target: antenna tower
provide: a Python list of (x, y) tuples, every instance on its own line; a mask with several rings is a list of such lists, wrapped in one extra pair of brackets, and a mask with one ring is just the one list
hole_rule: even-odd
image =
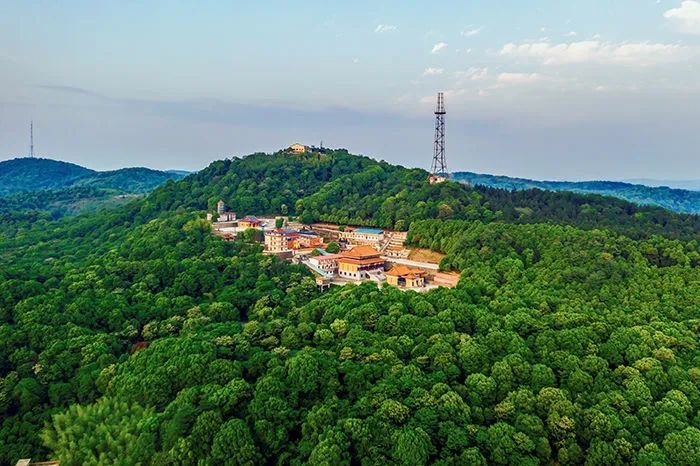
[(446, 177), (448, 173), (447, 165), (445, 155), (445, 114), (444, 99), (443, 92), (438, 92), (437, 97), (437, 105), (435, 113), (436, 118), (434, 144), (434, 151), (431, 169), (431, 174), (435, 176), (441, 176)]
[(33, 132), (33, 121), (34, 120), (30, 121), (30, 151), (29, 156), (33, 158), (34, 156), (34, 151)]

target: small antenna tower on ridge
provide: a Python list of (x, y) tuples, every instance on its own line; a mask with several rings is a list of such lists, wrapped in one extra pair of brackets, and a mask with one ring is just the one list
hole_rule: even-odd
[(34, 156), (34, 151), (33, 132), (33, 121), (34, 120), (30, 121), (30, 150), (29, 157), (33, 158)]
[(444, 97), (443, 92), (438, 92), (437, 97), (437, 105), (435, 113), (436, 118), (434, 144), (434, 151), (431, 169), (431, 175), (434, 177), (448, 177), (448, 172), (445, 154), (445, 116)]

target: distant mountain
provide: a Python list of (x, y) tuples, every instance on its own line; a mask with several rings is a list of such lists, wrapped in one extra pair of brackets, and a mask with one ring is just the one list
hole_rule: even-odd
[(64, 216), (93, 211), (122, 205), (151, 191), (168, 180), (179, 180), (186, 176), (188, 172), (174, 170), (166, 172), (141, 167), (120, 169), (111, 171), (96, 171), (72, 163), (40, 158), (19, 158), (0, 162), (0, 215), (31, 216), (41, 215), (56, 219)]
[(113, 189), (131, 193), (142, 193), (149, 192), (162, 183), (170, 179), (174, 180), (178, 180), (186, 176), (180, 174), (155, 170), (141, 167), (125, 168), (113, 171), (97, 172), (94, 175), (77, 180), (72, 186), (88, 186), (109, 189)]
[(60, 189), (71, 185), (77, 181), (98, 173), (97, 172), (72, 163), (40, 158), (18, 158), (0, 162), (0, 196), (16, 192), (29, 192), (45, 190)]
[(187, 176), (193, 173), (195, 173), (194, 172), (182, 170), (165, 170), (166, 173), (169, 173), (184, 176), (182, 177)]
[(639, 184), (652, 187), (668, 187), (678, 189), (683, 189), (687, 190), (700, 191), (700, 179), (696, 180), (669, 180), (647, 179), (629, 179), (623, 181), (634, 184)]
[(73, 187), (88, 187), (115, 190), (121, 193), (143, 193), (148, 192), (169, 179), (176, 180), (183, 178), (187, 174), (177, 171), (166, 172), (144, 168), (127, 168), (111, 171), (96, 171), (72, 163), (40, 158), (18, 158), (0, 162), (0, 196), (21, 192), (32, 192), (63, 189)]
[(480, 174), (469, 172), (455, 172), (452, 176), (455, 181), (463, 182), (495, 188), (510, 190), (517, 190), (538, 189), (552, 191), (566, 191), (587, 194), (596, 194), (615, 197), (642, 205), (656, 205), (676, 212), (700, 214), (700, 191), (677, 189), (664, 186), (655, 187), (616, 181), (587, 181), (579, 182), (557, 181), (541, 181), (503, 176)]

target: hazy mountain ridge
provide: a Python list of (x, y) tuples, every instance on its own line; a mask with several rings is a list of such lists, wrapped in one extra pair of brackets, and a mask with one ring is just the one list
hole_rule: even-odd
[(140, 167), (124, 168), (111, 171), (96, 171), (72, 163), (40, 158), (19, 158), (0, 162), (0, 213), (12, 212), (16, 215), (40, 214), (55, 219), (65, 216), (118, 206), (144, 195), (169, 180), (176, 181), (186, 176), (186, 172), (176, 171), (167, 172)]
[(0, 196), (21, 192), (32, 192), (61, 189), (82, 186), (117, 190), (124, 193), (142, 193), (150, 191), (168, 179), (177, 180), (182, 178), (186, 175), (176, 171), (168, 172), (141, 167), (126, 168), (110, 171), (96, 171), (73, 163), (41, 158), (18, 158), (0, 162)]
[(470, 172), (454, 172), (453, 177), (454, 181), (467, 182), (473, 184), (508, 190), (517, 190), (538, 189), (552, 191), (567, 191), (584, 194), (596, 194), (615, 197), (642, 205), (653, 205), (677, 212), (683, 213), (700, 214), (700, 191), (696, 191), (659, 186), (655, 187), (618, 181), (584, 181), (580, 182), (566, 181), (542, 181), (504, 176), (481, 174)]
[(696, 191), (700, 191), (700, 179), (670, 180), (645, 178), (637, 178), (633, 179), (627, 179), (622, 181), (633, 184), (639, 184), (651, 187), (667, 187), (677, 189)]

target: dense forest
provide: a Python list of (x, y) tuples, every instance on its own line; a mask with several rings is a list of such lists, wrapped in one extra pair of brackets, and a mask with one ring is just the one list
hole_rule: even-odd
[[(429, 186), (422, 170), (411, 170), (338, 151), (318, 156), (263, 155), (214, 162), (208, 169), (177, 182), (169, 182), (146, 197), (118, 208), (56, 221), (41, 219), (0, 231), (0, 464), (11, 464), (21, 457), (61, 459), (62, 464), (491, 464), (692, 465), (700, 463), (700, 253), (698, 219), (601, 197), (551, 193), (545, 199), (507, 191), (474, 189), (454, 183)], [(241, 214), (285, 211), (305, 219), (406, 228), (410, 243), (447, 254), (440, 267), (462, 271), (458, 287), (419, 293), (372, 285), (336, 287), (320, 295), (308, 270), (261, 254), (262, 246), (244, 241), (225, 242), (213, 236), (203, 214), (221, 198)]]
[(624, 182), (612, 181), (542, 181), (474, 173), (470, 172), (456, 172), (452, 174), (453, 180), (488, 187), (509, 190), (524, 190), (539, 189), (553, 191), (567, 191), (577, 193), (602, 195), (615, 197), (638, 204), (659, 206), (676, 212), (700, 214), (700, 190), (676, 189), (665, 186), (649, 186)]
[(52, 220), (56, 220), (66, 216), (100, 210), (106, 208), (112, 208), (126, 203), (137, 197), (142, 197), (140, 193), (125, 193), (120, 190), (91, 187), (72, 187), (56, 190), (14, 193), (0, 198), (0, 214), (22, 213), (24, 216), (39, 215)]

